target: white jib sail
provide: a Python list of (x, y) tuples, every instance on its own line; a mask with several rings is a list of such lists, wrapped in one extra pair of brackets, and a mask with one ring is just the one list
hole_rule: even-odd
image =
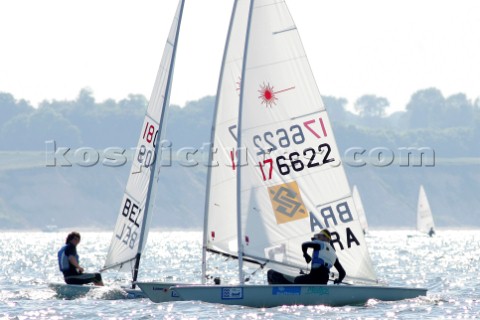
[(209, 179), (207, 186), (206, 229), (205, 228), (206, 246), (208, 250), (233, 256), (237, 256), (236, 190), (237, 150), (237, 131), (239, 99), (244, 47), (249, 4), (249, 0), (237, 0), (234, 5), (224, 55), (224, 59), (219, 80), (216, 101), (216, 115), (214, 120), (213, 155), (212, 161), (213, 166), (209, 168)]
[[(162, 130), (164, 111), (169, 101), (171, 79), (173, 75), (173, 68), (176, 46), (183, 8), (184, 0), (180, 0), (177, 9), (164, 50), (162, 58), (144, 120), (125, 191), (122, 201), (105, 264), (103, 269), (117, 268), (123, 271), (133, 270), (137, 254), (141, 254), (146, 242), (149, 226), (149, 213), (154, 201), (149, 201), (150, 195), (155, 195), (156, 185), (156, 168), (159, 164), (161, 158), (159, 143)], [(159, 160), (155, 161), (157, 156)]]
[(355, 184), (353, 187), (352, 195), (356, 208), (356, 209), (360, 223), (365, 234), (368, 230), (368, 224), (365, 212), (361, 198), (357, 188)]
[(433, 217), (430, 207), (423, 185), (421, 185), (419, 192), (417, 210), (417, 230), (423, 233), (428, 233), (433, 228), (435, 228), (434, 224)]
[(355, 207), (330, 122), (304, 51), (298, 32), (284, 1), (276, 0), (255, 0), (250, 23), (241, 100), (239, 126), (239, 142), (246, 148), (248, 165), (240, 167), (240, 207), (242, 227), (242, 244), (244, 256), (266, 262), (268, 266), (297, 276), (300, 269), (306, 270), (307, 265), (302, 255), (301, 244), (309, 240), (314, 233), (326, 228), (333, 232), (333, 245), (349, 279), (375, 283), (376, 277), (360, 223), (356, 217)]

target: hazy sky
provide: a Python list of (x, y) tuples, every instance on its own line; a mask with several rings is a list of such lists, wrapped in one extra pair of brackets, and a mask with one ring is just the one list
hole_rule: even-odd
[[(480, 0), (346, 0), (340, 1), (304, 0), (289, 0), (288, 4), (301, 36), (321, 94), (346, 97), (351, 104), (362, 94), (373, 94), (388, 98), (393, 109), (402, 109), (415, 91), (433, 86), (439, 88), (446, 96), (463, 91), (472, 100), (480, 96)], [(12, 93), (18, 99), (23, 98), (35, 105), (43, 99), (74, 99), (82, 87), (90, 87), (99, 102), (111, 97), (119, 101), (130, 93), (140, 93), (149, 98), (169, 28), (178, 2), (174, 0), (14, 0), (0, 0), (0, 91)], [(182, 105), (187, 101), (215, 94), (224, 43), (233, 0), (187, 0), (183, 18), (171, 102)]]

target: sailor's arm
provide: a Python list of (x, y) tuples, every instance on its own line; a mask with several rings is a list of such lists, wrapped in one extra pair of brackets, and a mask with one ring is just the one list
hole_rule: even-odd
[(302, 248), (303, 256), (308, 264), (312, 260), (311, 256), (307, 253), (308, 248), (313, 248), (314, 250), (317, 249), (318, 251), (319, 247), (318, 243), (312, 242), (313, 241), (310, 241), (302, 243)]
[(337, 270), (339, 274), (338, 280), (337, 278), (335, 282), (336, 283), (341, 283), (344, 278), (345, 278), (346, 274), (346, 273), (343, 267), (339, 261), (339, 259), (337, 258), (334, 264), (334, 266)]
[(77, 268), (80, 273), (82, 273), (84, 270), (79, 264), (75, 256), (74, 255), (70, 255), (69, 257), (68, 255), (68, 259), (71, 264), (76, 268)]
[(313, 248), (311, 249), (318, 250), (320, 247), (321, 246), (317, 243), (312, 241), (309, 241), (302, 243), (302, 250), (304, 254), (306, 254), (308, 249), (309, 248)]

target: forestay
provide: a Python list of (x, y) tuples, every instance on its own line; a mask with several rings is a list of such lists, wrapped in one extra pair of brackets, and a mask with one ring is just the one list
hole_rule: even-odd
[(241, 166), (239, 172), (239, 204), (242, 226), (241, 252), (245, 258), (251, 258), (283, 272), (298, 275), (300, 269), (306, 270), (307, 266), (301, 252), (301, 244), (323, 228), (327, 228), (333, 232), (333, 244), (350, 280), (375, 282), (376, 278), (347, 180), (330, 122), (312, 73), (297, 30), (284, 1), (276, 0), (254, 0), (246, 46), (245, 68), (242, 80), (239, 126), (239, 145), (247, 150), (247, 165)]
[(417, 210), (417, 230), (423, 233), (428, 233), (430, 230), (435, 228), (433, 218), (428, 199), (425, 192), (423, 185), (421, 184), (419, 192)]
[(173, 70), (176, 48), (184, 1), (180, 0), (164, 50), (162, 58), (144, 120), (125, 191), (122, 201), (105, 264), (104, 269), (116, 268), (126, 271), (138, 268), (139, 259), (146, 242), (149, 226), (149, 222), (154, 201), (154, 197), (156, 189), (158, 172), (156, 168), (160, 162), (155, 159), (161, 159), (159, 142), (163, 123), (165, 110), (169, 102), (171, 80), (173, 75)]

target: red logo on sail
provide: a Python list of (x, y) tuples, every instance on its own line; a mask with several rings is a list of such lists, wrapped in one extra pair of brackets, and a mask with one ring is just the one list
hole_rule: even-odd
[(266, 105), (266, 107), (272, 107), (272, 105), (276, 105), (276, 101), (278, 100), (277, 95), (279, 93), (294, 89), (296, 87), (295, 86), (277, 91), (274, 91), (274, 86), (270, 85), (270, 83), (264, 84), (266, 83), (263, 83), (258, 91), (261, 95), (258, 97), (261, 101), (261, 103)]

